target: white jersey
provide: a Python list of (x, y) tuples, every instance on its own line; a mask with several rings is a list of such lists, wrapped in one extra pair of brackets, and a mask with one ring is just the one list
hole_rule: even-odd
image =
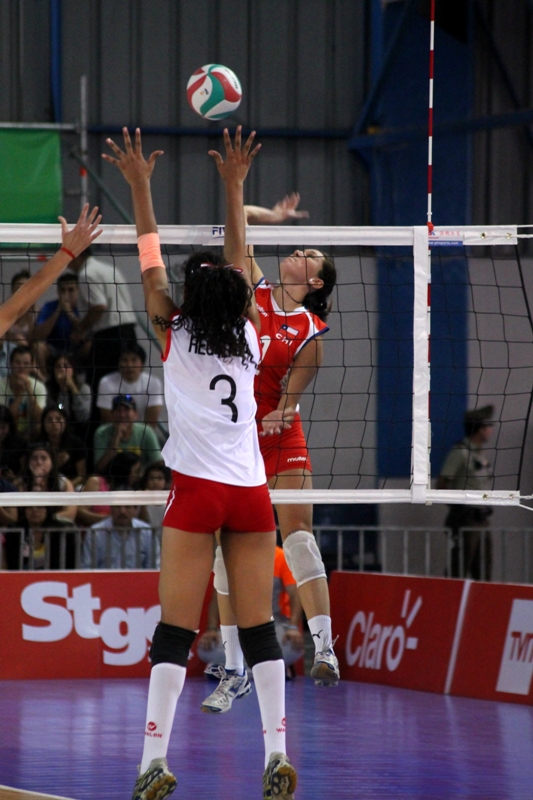
[(255, 363), (243, 364), (239, 356), (224, 360), (206, 352), (206, 345), (182, 328), (178, 330), (169, 329), (166, 350), (162, 357), (164, 365), (164, 388), (169, 424), (169, 438), (162, 451), (166, 466), (183, 474), (238, 486), (259, 486), (266, 482), (264, 463), (260, 452), (255, 417), (254, 380), (256, 368), (260, 360), (260, 349), (258, 335), (252, 323), (247, 320), (245, 329), (247, 341)]

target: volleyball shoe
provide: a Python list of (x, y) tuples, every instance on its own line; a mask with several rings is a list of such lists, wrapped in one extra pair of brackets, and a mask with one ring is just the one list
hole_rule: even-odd
[(336, 686), (340, 679), (338, 660), (334, 653), (333, 646), (315, 654), (313, 666), (310, 671), (310, 675), (315, 681), (315, 685), (322, 686)]
[(139, 776), (135, 784), (132, 800), (162, 800), (170, 795), (176, 787), (177, 783), (176, 777), (169, 771), (166, 758), (156, 758), (151, 761), (147, 770)]
[(263, 775), (263, 800), (293, 800), (295, 791), (297, 784), (297, 775), (296, 771), (289, 761), (286, 755), (278, 752), (274, 752), (270, 756), (267, 766)]
[(246, 672), (242, 676), (233, 671), (227, 671), (222, 667), (220, 667), (221, 678), (218, 687), (203, 702), (201, 706), (201, 711), (208, 713), (224, 713), (230, 710), (234, 700), (244, 697), (252, 692), (252, 687), (247, 676)]

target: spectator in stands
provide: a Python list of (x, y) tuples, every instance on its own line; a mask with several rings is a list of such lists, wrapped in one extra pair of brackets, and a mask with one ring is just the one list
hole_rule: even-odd
[(45, 344), (47, 352), (47, 358), (82, 349), (86, 344), (82, 336), (72, 337), (80, 332), (81, 324), (78, 306), (79, 295), (78, 282), (78, 275), (72, 272), (65, 272), (57, 278), (57, 289), (58, 299), (46, 302), (38, 314), (35, 329), (35, 336)]
[[(0, 525), (10, 525), (16, 523), (18, 516), (18, 507), (7, 507), (0, 505)], [(17, 492), (18, 488), (14, 484), (2, 477), (0, 477), (0, 493), (10, 492)], [(0, 545), (2, 541), (1, 534), (0, 536)]]
[(91, 418), (92, 394), (89, 385), (81, 380), (80, 374), (76, 371), (73, 359), (69, 354), (59, 354), (52, 362), (50, 377), (46, 385), (47, 391), (47, 404), (53, 404), (63, 409), (73, 424), (74, 430), (79, 431), (84, 428), (84, 424)]
[[(43, 381), (45, 380), (47, 371), (47, 348), (45, 343), (39, 341), (36, 332), (36, 327), (37, 311), (34, 303), (11, 327), (6, 333), (6, 338), (9, 342), (13, 343), (13, 347), (23, 344), (30, 346), (35, 360), (36, 366), (35, 377)], [(11, 285), (11, 295), (15, 294), (32, 276), (28, 270), (24, 270), (12, 276)]]
[[(300, 628), (302, 613), (302, 608), (297, 591), (296, 582), (286, 562), (283, 548), (276, 546), (274, 572), (272, 611), (276, 626), (276, 634), (281, 647), (286, 668), (290, 667), (303, 656), (304, 650), (303, 637)], [(219, 629), (219, 622), (217, 600), (217, 594), (214, 590), (209, 608), (207, 629), (198, 642), (197, 653), (200, 659), (211, 666), (206, 673), (219, 677), (218, 670), (211, 668), (219, 665), (228, 669), (239, 668), (243, 665), (234, 666), (226, 664), (225, 645), (225, 636), (229, 633), (225, 628)], [(219, 691), (219, 687), (202, 703), (202, 710), (223, 713), (231, 708), (231, 699), (228, 703), (227, 693)], [(287, 669), (287, 677), (293, 677), (294, 673)]]
[(123, 348), (127, 343), (136, 341), (135, 325), (136, 321), (133, 305), (127, 282), (118, 268), (114, 265), (93, 257), (88, 249), (70, 263), (70, 269), (78, 275), (79, 283), (79, 308), (83, 314), (79, 329), (70, 337), (75, 341), (81, 341), (88, 336), (92, 336), (92, 349), (90, 358), (92, 370), (91, 379), (92, 386), (96, 387), (103, 376), (115, 370)]
[(162, 457), (157, 438), (152, 428), (144, 423), (137, 422), (138, 415), (135, 400), (131, 395), (118, 395), (112, 401), (113, 421), (97, 427), (94, 437), (94, 460), (95, 468), (98, 473), (103, 474), (109, 463), (117, 453), (128, 450), (140, 455), (143, 469), (155, 461), (160, 461)]
[[(466, 411), (464, 415), (464, 427), (465, 437), (454, 445), (446, 457), (437, 484), (437, 489), (486, 490), (491, 488), (491, 466), (482, 448), (489, 442), (494, 428), (493, 416), (495, 408), (491, 405)], [(452, 530), (451, 577), (465, 577), (477, 580), (491, 580), (492, 544), (489, 521), (493, 511), (490, 506), (476, 506), (461, 504), (449, 505), (449, 510), (444, 524)], [(482, 534), (484, 538), (484, 561), (482, 557)], [(465, 575), (461, 574), (461, 553)]]
[(141, 456), (134, 452), (126, 450), (117, 454), (109, 464), (106, 475), (111, 490), (115, 490), (119, 486), (126, 486), (131, 490), (137, 490), (142, 472)]
[[(163, 462), (151, 464), (145, 471), (140, 484), (140, 489), (148, 491), (169, 491), (171, 484), (171, 471)], [(142, 505), (140, 514), (141, 518), (149, 524), (153, 530), (157, 531), (158, 533), (162, 531), (163, 519), (166, 508), (165, 504), (161, 505)]]
[(12, 352), (17, 345), (14, 343), (9, 341), (4, 337), (0, 337), (0, 379), (7, 378), (9, 371), (10, 357)]
[(39, 441), (48, 443), (55, 456), (58, 468), (63, 475), (70, 480), (74, 487), (84, 484), (86, 476), (86, 450), (81, 439), (70, 432), (68, 417), (63, 408), (54, 405), (45, 407), (41, 420), (41, 427)]
[[(124, 451), (116, 455), (108, 465), (105, 475), (93, 474), (86, 480), (81, 491), (86, 492), (103, 492), (116, 490), (117, 486), (126, 486), (131, 490), (137, 489), (141, 473), (141, 459), (139, 455), (130, 451)], [(77, 523), (84, 525), (92, 525), (108, 517), (112, 511), (110, 506), (78, 506)], [(142, 508), (140, 517), (144, 518)]]
[(14, 418), (10, 410), (5, 405), (0, 405), (0, 470), (3, 477), (10, 481), (12, 481), (21, 474), (28, 448), (28, 444), (27, 440), (17, 432)]
[[(110, 516), (90, 528), (85, 535), (82, 551), (82, 568), (103, 569), (143, 569), (159, 567), (159, 544), (146, 523), (137, 518), (138, 507), (133, 506), (112, 506)], [(120, 486), (118, 490), (128, 490), (128, 486)]]
[[(26, 460), (26, 464), (21, 477), (20, 483), (23, 491), (68, 492), (75, 491), (71, 481), (58, 471), (54, 453), (47, 443), (40, 442), (34, 444), (29, 448)], [(56, 507), (55, 519), (66, 519), (73, 522), (76, 515), (76, 506)]]
[(123, 349), (118, 364), (118, 371), (107, 374), (101, 380), (98, 387), (97, 406), (100, 412), (100, 417), (103, 422), (112, 422), (112, 404), (113, 398), (120, 394), (133, 396), (136, 403), (139, 419), (156, 428), (164, 401), (162, 383), (160, 379), (144, 370), (146, 359), (146, 353), (139, 343), (130, 343)]
[(38, 429), (43, 409), (46, 403), (46, 387), (42, 382), (33, 376), (35, 369), (33, 355), (30, 347), (26, 345), (19, 345), (11, 352), (9, 375), (5, 378), (0, 378), (0, 404), (7, 406), (13, 415), (18, 432), (29, 437)]
[[(8, 570), (29, 569), (35, 570), (48, 569), (54, 570), (61, 569), (72, 569), (76, 567), (75, 561), (76, 553), (75, 528), (72, 522), (58, 519), (54, 514), (55, 509), (41, 506), (30, 506), (22, 509), (20, 521), (17, 525), (23, 531), (5, 531), (5, 546), (6, 566)], [(62, 536), (66, 537), (62, 547)]]

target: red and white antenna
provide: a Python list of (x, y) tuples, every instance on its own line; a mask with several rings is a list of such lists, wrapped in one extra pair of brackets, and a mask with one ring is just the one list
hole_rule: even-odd
[(428, 123), (428, 201), (427, 222), (429, 231), (433, 231), (432, 216), (432, 152), (433, 130), (433, 91), (434, 69), (434, 39), (435, 17), (435, 0), (431, 0), (430, 7), (430, 47), (429, 70), (429, 100)]

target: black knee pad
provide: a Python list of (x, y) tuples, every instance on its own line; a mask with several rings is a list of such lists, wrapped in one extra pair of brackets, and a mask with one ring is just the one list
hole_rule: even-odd
[(251, 669), (260, 662), (279, 660), (283, 658), (281, 648), (277, 640), (274, 621), (271, 621), (261, 625), (248, 628), (238, 628), (240, 642), (246, 662)]
[(150, 650), (150, 656), (153, 666), (160, 663), (170, 663), (185, 667), (187, 666), (190, 649), (196, 637), (196, 632), (161, 622), (159, 622), (155, 630)]

